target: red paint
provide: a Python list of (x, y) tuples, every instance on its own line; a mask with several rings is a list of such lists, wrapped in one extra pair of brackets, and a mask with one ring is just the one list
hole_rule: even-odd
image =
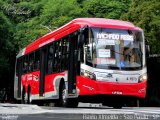
[[(81, 77), (83, 76), (78, 76), (77, 79), (77, 86), (80, 91), (79, 95), (101, 95), (99, 94), (104, 95), (112, 95), (112, 92), (115, 91), (121, 91), (123, 96), (133, 96), (137, 97), (144, 98), (146, 94), (146, 83), (148, 82), (144, 81), (146, 82), (136, 83), (120, 83), (106, 82), (90, 80), (89, 78)], [(83, 86), (87, 86), (93, 88), (92, 90), (86, 87)], [(142, 89), (145, 89), (141, 92), (138, 92)]]
[(57, 80), (65, 77), (63, 76), (65, 75), (63, 71), (62, 73), (58, 73), (47, 75), (45, 77), (45, 92), (50, 92), (55, 91), (55, 83), (54, 85), (55, 80)]
[[(124, 83), (117, 83), (105, 82), (92, 80), (88, 78), (86, 78), (82, 76), (78, 76), (77, 79), (77, 87), (80, 91), (79, 95), (101, 95), (99, 94), (106, 95), (112, 95), (112, 92), (115, 91), (120, 91), (124, 94), (121, 95), (128, 96), (133, 96), (137, 97), (144, 98), (146, 94), (146, 90), (139, 92), (140, 90), (144, 88), (146, 89), (146, 80), (145, 82), (137, 83), (128, 84)], [(32, 89), (31, 90), (32, 95), (39, 94), (39, 78), (38, 81), (35, 81), (34, 76), (37, 75), (39, 76), (40, 75), (40, 71), (36, 71), (38, 72), (34, 72), (27, 74), (22, 75), (22, 85), (26, 87), (26, 91), (28, 87), (28, 85), (30, 85)], [(57, 78), (61, 78), (65, 76), (64, 71), (63, 73), (59, 73), (47, 75), (45, 77), (45, 92), (50, 92), (55, 91), (54, 86), (55, 88), (54, 83)]]
[(39, 48), (40, 45), (42, 45), (42, 43), (47, 42), (45, 43), (49, 43), (55, 40), (59, 40), (58, 39), (63, 37), (77, 30), (82, 27), (87, 26), (94, 27), (111, 28), (119, 29), (136, 30), (141, 30), (141, 29), (135, 26), (131, 23), (124, 21), (110, 19), (100, 18), (78, 18), (73, 20), (67, 24), (52, 32), (51, 32), (44, 36), (31, 43), (31, 44), (26, 47), (25, 54), (26, 54), (35, 50)]
[(22, 81), (22, 86), (25, 86), (26, 90), (27, 93), (28, 90), (28, 88), (29, 84), (31, 88), (31, 92), (34, 96), (34, 94), (39, 94), (39, 87), (40, 75), (40, 71), (37, 71), (33, 72), (22, 75), (21, 79)]
[[(31, 90), (32, 95), (39, 94), (39, 89), (40, 75), (40, 71), (35, 71), (37, 72), (33, 72), (25, 74), (21, 76), (22, 84), (23, 87), (24, 85), (27, 93), (28, 91), (28, 87), (30, 84)], [(51, 92), (55, 91), (54, 87), (55, 87), (54, 83), (58, 76), (58, 78), (63, 78), (65, 74), (65, 72), (61, 72), (63, 73), (58, 73), (47, 75), (45, 77), (45, 92)], [(38, 76), (38, 79), (34, 78), (37, 76)]]

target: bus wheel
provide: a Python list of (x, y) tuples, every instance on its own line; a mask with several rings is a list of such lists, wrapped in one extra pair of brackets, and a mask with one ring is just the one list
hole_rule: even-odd
[(75, 98), (67, 98), (66, 95), (67, 97), (66, 92), (65, 85), (64, 83), (61, 87), (60, 94), (60, 101), (63, 107), (67, 107), (74, 108), (78, 106), (78, 100)]
[(23, 104), (27, 104), (27, 98), (25, 90), (25, 88), (23, 88), (22, 93), (22, 98), (21, 103)]
[(113, 105), (113, 108), (116, 109), (121, 109), (123, 106), (124, 105), (120, 103), (118, 104)]
[(28, 95), (27, 100), (27, 104), (31, 104), (32, 102), (31, 94), (31, 90), (32, 89), (28, 88)]

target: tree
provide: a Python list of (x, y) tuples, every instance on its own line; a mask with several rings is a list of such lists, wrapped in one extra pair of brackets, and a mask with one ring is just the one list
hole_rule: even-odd
[[(15, 46), (13, 38), (13, 29), (12, 29), (13, 27), (10, 21), (3, 13), (4, 12), (0, 12), (0, 31), (1, 35), (0, 40), (0, 57), (1, 55), (0, 60), (0, 78), (1, 82), (0, 87), (0, 91), (4, 88), (8, 89), (12, 87), (13, 88), (14, 69), (15, 53)], [(13, 93), (9, 94), (13, 97)]]
[(40, 17), (41, 24), (45, 25), (49, 27), (53, 30), (56, 28), (61, 26), (73, 19), (79, 17), (83, 16), (82, 10), (79, 5), (77, 1), (75, 0), (70, 0), (66, 1), (62, 0), (48, 0), (44, 6), (43, 9), (42, 15)]
[[(16, 27), (15, 26), (14, 38), (15, 42), (18, 47), (17, 51), (18, 51), (30, 43), (42, 36), (48, 32), (49, 32), (48, 30), (41, 26), (41, 24), (39, 20), (41, 18), (39, 18), (41, 14), (44, 3), (45, 0), (36, 0), (32, 1), (20, 1), (15, 3), (15, 2), (13, 3), (16, 9), (14, 13), (15, 13), (14, 17), (12, 16), (10, 16), (10, 18), (13, 22), (14, 23)], [(15, 20), (12, 20), (13, 18)]]
[(159, 49), (160, 43), (159, 39), (160, 37), (160, 5), (160, 1), (158, 0), (151, 0), (153, 1), (148, 0), (144, 0), (140, 1), (136, 0), (133, 0), (130, 8), (128, 12), (121, 17), (124, 20), (130, 21), (141, 27), (143, 29), (144, 29), (145, 34), (145, 38), (149, 43), (150, 44), (152, 49), (152, 53), (160, 53), (160, 47)]
[(83, 11), (87, 14), (84, 16), (89, 17), (102, 17), (106, 18), (119, 19), (122, 14), (128, 11), (131, 0), (118, 0), (120, 1), (114, 0), (91, 0), (93, 1), (89, 0), (85, 0), (83, 3)]
[(0, 91), (5, 88), (6, 91), (10, 97), (11, 98), (13, 98), (13, 93), (14, 77), (15, 61), (16, 55), (16, 51), (18, 51), (18, 47), (14, 38), (16, 32), (16, 28), (17, 20), (22, 19), (20, 18), (24, 15), (20, 15), (20, 12), (23, 12), (18, 10), (20, 10), (17, 6), (15, 7), (11, 1), (10, 5), (7, 0), (5, 1), (0, 0), (0, 35), (1, 33), (0, 42), (0, 79), (0, 83), (1, 81), (0, 87)]

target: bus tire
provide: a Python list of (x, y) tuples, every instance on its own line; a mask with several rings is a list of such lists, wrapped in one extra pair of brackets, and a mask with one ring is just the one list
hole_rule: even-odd
[(121, 109), (122, 108), (124, 104), (120, 102), (119, 103), (115, 103), (113, 106), (114, 109)]
[(26, 99), (27, 95), (26, 97), (26, 91), (24, 86), (22, 92), (22, 96), (21, 103), (23, 104), (27, 104), (27, 97)]
[(113, 108), (116, 109), (121, 109), (122, 107), (122, 105), (114, 105)]
[(66, 90), (64, 82), (61, 87), (60, 85), (60, 96), (59, 97), (61, 105), (64, 107), (74, 108), (78, 106), (78, 102), (77, 98), (66, 98)]
[(31, 88), (29, 86), (28, 91), (27, 95), (28, 93), (27, 100), (27, 104), (32, 104), (31, 92)]

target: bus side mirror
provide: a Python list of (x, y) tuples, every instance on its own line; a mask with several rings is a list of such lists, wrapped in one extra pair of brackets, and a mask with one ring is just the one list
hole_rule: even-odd
[(85, 41), (85, 38), (83, 33), (80, 33), (79, 37), (78, 38), (78, 44), (79, 48), (82, 48)]
[(86, 39), (88, 32), (88, 26), (86, 26), (84, 27), (79, 29), (78, 43), (79, 48), (82, 48), (85, 43), (86, 43)]
[(79, 48), (78, 53), (78, 61), (84, 62), (83, 53), (83, 48), (85, 41), (85, 34), (84, 36), (83, 32), (81, 32), (78, 37), (78, 50)]

